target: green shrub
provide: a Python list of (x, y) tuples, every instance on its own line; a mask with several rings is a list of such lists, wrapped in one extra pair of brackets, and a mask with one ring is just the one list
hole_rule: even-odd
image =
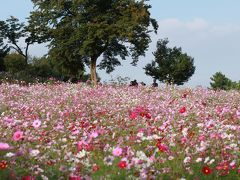
[(10, 53), (12, 54), (8, 54), (4, 59), (4, 64), (6, 68), (6, 72), (7, 71), (11, 73), (16, 73), (20, 71), (25, 70), (27, 67), (26, 61), (25, 61), (24, 57), (16, 53)]
[(223, 74), (221, 72), (217, 72), (210, 78), (212, 82), (210, 82), (211, 88), (215, 90), (240, 90), (240, 81), (238, 82), (233, 81), (228, 78)]

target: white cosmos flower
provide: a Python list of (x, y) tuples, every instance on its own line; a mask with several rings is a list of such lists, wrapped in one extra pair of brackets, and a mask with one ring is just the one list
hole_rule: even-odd
[(5, 157), (10, 157), (10, 158), (14, 156), (15, 156), (15, 154), (10, 152), (6, 154)]
[(44, 180), (48, 180), (48, 177), (43, 175), (41, 175), (41, 178)]
[(188, 133), (188, 128), (184, 128), (182, 131), (183, 136), (186, 137)]
[(211, 159), (209, 157), (206, 157), (204, 163), (206, 163)]
[(189, 163), (191, 159), (190, 157), (186, 157), (183, 162), (185, 163), (183, 164)]
[(197, 163), (202, 161), (202, 158), (197, 158), (196, 161)]
[(148, 159), (146, 155), (143, 151), (137, 151), (136, 154), (137, 157), (142, 160), (147, 160)]
[(214, 161), (215, 163), (215, 159), (213, 159), (209, 161), (208, 164), (209, 165), (211, 165)]
[(41, 152), (38, 150), (33, 150), (30, 152), (30, 156), (35, 157)]
[(228, 165), (233, 166), (236, 164), (236, 161), (234, 160)]
[(81, 159), (82, 158), (87, 155), (87, 152), (84, 150), (80, 151), (79, 151), (76, 156), (76, 157)]

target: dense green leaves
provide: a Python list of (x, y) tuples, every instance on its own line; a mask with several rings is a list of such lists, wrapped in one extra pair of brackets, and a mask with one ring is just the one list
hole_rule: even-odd
[(152, 25), (155, 32), (156, 32), (158, 26), (156, 21), (150, 17), (149, 9), (151, 6), (146, 4), (145, 0), (138, 1), (134, 0), (60, 0), (34, 0), (33, 3), (35, 4), (36, 10), (32, 13), (29, 21), (32, 31), (37, 32), (41, 35), (42, 41), (51, 39), (50, 48), (54, 48), (54, 51), (60, 51), (68, 46), (79, 57), (78, 60), (90, 64), (91, 74), (92, 80), (96, 82), (96, 60), (102, 55), (104, 56), (99, 65), (101, 69), (106, 69), (108, 73), (115, 69), (114, 67), (121, 64), (118, 58), (125, 59), (128, 55), (132, 56), (133, 64), (136, 64), (138, 57), (144, 55), (150, 41), (150, 34), (149, 26)]
[(27, 65), (25, 61), (24, 57), (17, 53), (13, 53), (6, 55), (6, 57), (4, 59), (4, 64), (6, 68), (7, 71), (11, 73), (16, 73), (23, 70), (27, 68)]
[(7, 54), (9, 50), (9, 49), (7, 45), (4, 45), (2, 38), (0, 36), (0, 72), (3, 71), (7, 70), (5, 68), (4, 62), (4, 58)]
[(146, 70), (146, 74), (151, 76), (155, 79), (157, 79), (162, 82), (170, 84), (182, 85), (183, 83), (188, 81), (189, 79), (194, 73), (195, 72), (194, 59), (186, 54), (187, 53), (182, 53), (182, 52), (181, 48), (174, 47), (172, 48), (167, 47), (167, 45), (169, 41), (167, 39), (163, 40), (159, 40), (157, 43), (157, 50), (153, 53), (155, 57), (155, 60), (151, 63), (146, 65), (145, 70)]

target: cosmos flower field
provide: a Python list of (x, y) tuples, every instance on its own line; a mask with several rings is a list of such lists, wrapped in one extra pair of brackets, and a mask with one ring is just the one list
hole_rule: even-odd
[(38, 179), (67, 179), (71, 180), (90, 179), (202, 179), (240, 179), (240, 91), (214, 91), (202, 88), (188, 89), (169, 87), (158, 88), (144, 87), (114, 86), (107, 85), (93, 88), (82, 83), (76, 84), (61, 84), (38, 84), (27, 86), (0, 84), (0, 179), (19, 179), (23, 180)]

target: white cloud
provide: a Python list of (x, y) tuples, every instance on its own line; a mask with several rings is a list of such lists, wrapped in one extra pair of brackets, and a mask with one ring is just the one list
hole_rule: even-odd
[(192, 21), (188, 22), (185, 23), (187, 28), (190, 30), (191, 30), (195, 31), (204, 30), (208, 28), (208, 24), (205, 20), (200, 18), (197, 18)]
[(159, 27), (160, 29), (164, 28), (162, 29), (167, 29), (180, 28), (184, 26), (184, 23), (177, 19), (173, 18), (169, 19), (165, 19), (161, 21), (159, 21)]
[(160, 31), (163, 30), (176, 30), (180, 28), (181, 29), (185, 29), (193, 31), (198, 31), (207, 29), (209, 25), (208, 24), (204, 19), (200, 18), (196, 18), (190, 21), (182, 21), (176, 18), (172, 18), (168, 19), (160, 20), (159, 23)]

